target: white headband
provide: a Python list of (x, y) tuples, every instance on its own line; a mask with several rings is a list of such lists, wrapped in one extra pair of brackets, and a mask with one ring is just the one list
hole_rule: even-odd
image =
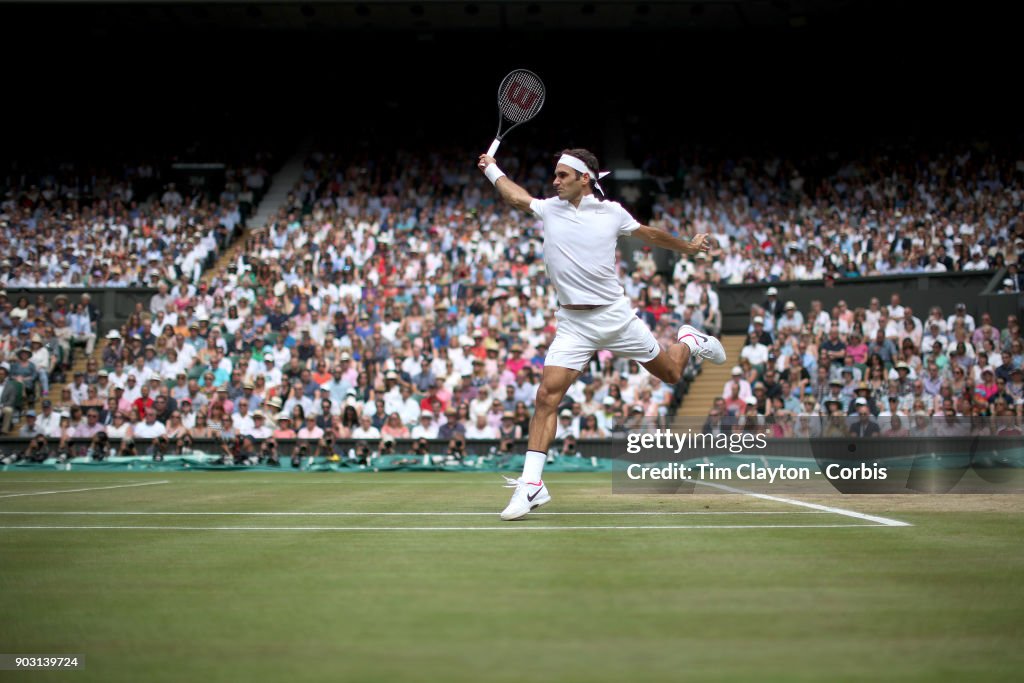
[(574, 156), (567, 154), (562, 154), (558, 162), (559, 164), (563, 164), (581, 173), (585, 173), (591, 175), (593, 186), (603, 195), (605, 194), (598, 181), (600, 179), (610, 174), (610, 171), (597, 172), (595, 177), (595, 172), (590, 169), (582, 160)]

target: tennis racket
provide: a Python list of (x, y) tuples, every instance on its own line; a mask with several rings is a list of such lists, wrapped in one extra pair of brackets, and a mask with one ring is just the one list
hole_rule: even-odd
[[(534, 118), (539, 112), (545, 100), (545, 86), (537, 75), (530, 71), (522, 69), (518, 69), (509, 73), (502, 81), (498, 90), (498, 131), (486, 154), (493, 157), (505, 135), (519, 125)], [(512, 124), (505, 130), (507, 124)]]

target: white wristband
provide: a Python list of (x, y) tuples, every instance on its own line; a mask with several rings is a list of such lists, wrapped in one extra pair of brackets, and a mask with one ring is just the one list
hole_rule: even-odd
[(497, 180), (501, 177), (505, 176), (505, 173), (494, 163), (490, 163), (484, 170), (485, 175), (492, 183), (496, 185)]

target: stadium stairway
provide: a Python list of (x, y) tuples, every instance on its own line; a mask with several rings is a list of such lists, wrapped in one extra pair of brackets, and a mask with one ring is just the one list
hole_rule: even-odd
[(222, 275), (230, 264), (236, 261), (240, 252), (245, 248), (248, 236), (252, 231), (265, 228), (285, 203), (289, 194), (302, 177), (305, 161), (311, 151), (312, 145), (307, 141), (300, 146), (271, 179), (269, 189), (258, 206), (255, 214), (247, 221), (245, 233), (220, 255), (213, 267), (204, 272), (201, 280), (209, 282), (215, 275)]
[(284, 204), (289, 194), (302, 177), (305, 162), (312, 150), (312, 145), (309, 140), (299, 145), (295, 152), (272, 178), (269, 189), (258, 207), (256, 212), (248, 222), (248, 229), (265, 227)]
[(720, 338), (727, 355), (727, 362), (721, 365), (716, 365), (709, 362), (703, 363), (701, 372), (691, 386), (677, 412), (677, 418), (705, 418), (712, 405), (714, 398), (720, 396), (725, 382), (729, 380), (732, 368), (736, 365), (745, 340), (744, 335), (727, 335)]
[(199, 281), (209, 283), (215, 275), (220, 275), (224, 273), (229, 265), (236, 261), (240, 252), (245, 248), (248, 236), (253, 228), (251, 222), (244, 233), (230, 245), (220, 254), (212, 267), (204, 271)]
[(65, 375), (66, 382), (62, 384), (51, 384), (50, 391), (50, 397), (55, 403), (59, 400), (62, 387), (69, 386), (74, 383), (74, 376), (76, 372), (85, 372), (87, 365), (88, 359), (95, 359), (99, 363), (102, 359), (102, 353), (108, 342), (103, 336), (97, 340), (92, 356), (86, 355), (84, 347), (79, 346), (74, 350), (72, 367)]

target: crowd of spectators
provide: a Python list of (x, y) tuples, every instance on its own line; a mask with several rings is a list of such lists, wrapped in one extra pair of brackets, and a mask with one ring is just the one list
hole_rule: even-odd
[(22, 295), (12, 300), (5, 290), (0, 290), (0, 408), (2, 412), (1, 433), (8, 433), (14, 417), (44, 398), (49, 397), (50, 383), (65, 383), (67, 370), (72, 366), (74, 350), (81, 346), (88, 357), (92, 355), (96, 345), (98, 324), (101, 312), (88, 293), (84, 293), (73, 303), (67, 295), (58, 294), (51, 304), (41, 294), (31, 298)]
[(710, 232), (718, 238), (718, 249), (711, 251), (711, 276), (715, 282), (736, 283), (830, 279), (908, 273), (936, 273), (999, 269), (1016, 263), (1024, 251), (1024, 160), (998, 153), (995, 148), (981, 144), (942, 151), (900, 148), (871, 152), (858, 159), (810, 155), (804, 158), (724, 157), (711, 150), (689, 150), (677, 156), (659, 153), (639, 162), (648, 175), (657, 178), (661, 189), (652, 200), (652, 224), (687, 234)]
[[(108, 336), (101, 355), (58, 396), (45, 395), (39, 415), (19, 423), (19, 433), (57, 438), (138, 437), (301, 440), (388, 439), (511, 440), (525, 437), (547, 346), (554, 336), (557, 301), (544, 275), (540, 222), (498, 202), (492, 187), (476, 172), (471, 153), (440, 152), (429, 156), (399, 155), (385, 162), (314, 153), (285, 204), (265, 229), (252, 232), (235, 264), (206, 283), (162, 260), (144, 276), (159, 292)], [(963, 255), (996, 246), (991, 265), (1017, 263), (1021, 230), (1017, 176), (1002, 177), (998, 162), (982, 173), (967, 158), (935, 167), (941, 190), (928, 223), (903, 237), (904, 214), (919, 209), (914, 187), (904, 188), (880, 212), (872, 189), (877, 166), (852, 164), (842, 175), (846, 185), (827, 196), (792, 195), (800, 189), (758, 179), (771, 165), (734, 164), (725, 185), (709, 180), (723, 175), (690, 167), (683, 197), (658, 203), (654, 222), (684, 236), (707, 231), (724, 245), (711, 259), (681, 260), (671, 273), (659, 273), (651, 252), (639, 252), (631, 264), (621, 253), (617, 267), (627, 295), (660, 340), (669, 345), (683, 321), (718, 335), (722, 324), (715, 283), (739, 280), (785, 278), (759, 269), (754, 261), (787, 259), (793, 243), (804, 260), (827, 262), (845, 249), (857, 264), (886, 251), (903, 264), (913, 251), (949, 241), (956, 271)], [(937, 400), (915, 392), (936, 365), (940, 372), (1009, 369), (1022, 366), (1018, 321), (1002, 321), (995, 338), (972, 339), (976, 328), (955, 317), (941, 320), (943, 358), (936, 357), (931, 318), (924, 322), (892, 303), (856, 311), (813, 312), (813, 320), (797, 325), (783, 303), (769, 301), (752, 327), (761, 341), (745, 348), (739, 370), (740, 404), (728, 388), (712, 413), (782, 417), (834, 406), (826, 395), (838, 379), (844, 413), (857, 404), (859, 381), (868, 382), (874, 407), (887, 404), (894, 391), (903, 410), (938, 415), (949, 398), (958, 412), (981, 406), (966, 381), (942, 381)], [(567, 393), (555, 436), (559, 449), (581, 440), (619, 436), (631, 428), (670, 418), (696, 368), (676, 387), (666, 386), (634, 363), (599, 352)], [(550, 194), (551, 156), (539, 154), (502, 160), (505, 171), (537, 196)], [(43, 346), (64, 334), (47, 328), (44, 310)], [(820, 263), (805, 276), (833, 272)], [(1005, 389), (1019, 415), (1020, 397)], [(867, 217), (854, 217), (852, 197)], [(950, 205), (946, 192), (965, 195)], [(22, 356), (20, 341), (7, 352)], [(845, 209), (828, 208), (837, 196)], [(1000, 358), (1005, 345), (1011, 366)]]
[[(886, 303), (872, 297), (865, 306), (851, 307), (842, 299), (829, 311), (816, 300), (803, 312), (793, 301), (779, 302), (777, 289), (771, 286), (762, 305), (754, 305), (748, 335), (738, 362), (709, 413), (706, 429), (740, 430), (770, 427), (777, 436), (819, 435), (823, 426), (831, 426), (831, 435), (888, 436), (935, 433), (952, 435), (969, 429), (1019, 433), (1024, 420), (1024, 340), (1017, 314), (997, 322), (985, 311), (976, 320), (963, 301), (951, 309), (935, 304), (926, 311), (915, 311), (894, 293)], [(844, 418), (822, 421), (814, 418)]]
[(197, 281), (204, 270), (212, 266), (219, 251), (238, 234), (268, 186), (270, 158), (260, 154), (253, 161), (226, 168), (224, 188), (215, 196), (201, 186), (183, 186), (162, 177), (160, 169), (149, 164), (123, 165), (116, 172), (63, 165), (50, 172), (31, 174), (8, 171), (0, 185), (0, 288), (36, 288), (153, 286), (162, 279)]
[[(194, 436), (319, 437), (321, 429), (337, 438), (519, 439), (526, 436), (545, 351), (554, 334), (555, 298), (544, 276), (541, 240), (536, 220), (499, 206), (471, 172), (458, 170), (464, 158), (402, 159), (402, 172), (383, 182), (376, 172), (317, 155), (311, 159), (304, 177), (268, 229), (252, 234), (237, 263), (208, 284), (167, 272), (158, 278), (158, 293), (107, 339), (101, 356), (59, 396), (46, 395), (44, 405), (66, 417), (50, 425), (48, 437), (90, 437), (89, 414), (95, 413), (96, 424), (112, 425), (120, 418), (133, 434), (150, 419), (168, 428), (176, 420)], [(634, 364), (601, 352), (569, 393), (555, 438), (604, 438), (636, 425), (644, 416), (665, 419), (678, 399), (677, 387), (666, 386)], [(672, 342), (681, 318), (663, 304), (669, 285), (659, 274), (643, 275), (641, 288), (628, 286), (643, 316), (666, 343)], [(531, 172), (536, 193), (543, 194), (550, 170), (546, 159)], [(717, 299), (708, 286), (693, 285), (708, 305)]]

